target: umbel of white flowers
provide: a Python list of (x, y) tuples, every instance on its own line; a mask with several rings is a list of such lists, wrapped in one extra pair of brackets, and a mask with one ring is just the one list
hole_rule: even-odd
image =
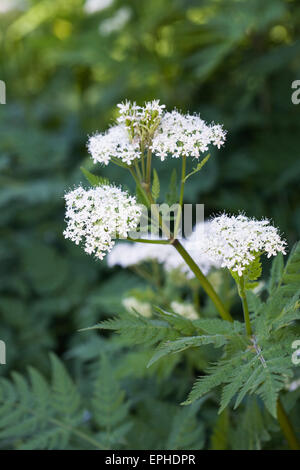
[(94, 253), (95, 257), (101, 259), (111, 250), (114, 244), (114, 238), (121, 237), (127, 238), (129, 232), (136, 229), (141, 215), (141, 209), (135, 198), (131, 196), (126, 192), (117, 187), (108, 185), (103, 185), (89, 190), (79, 187), (65, 195), (66, 207), (66, 215), (67, 227), (64, 233), (65, 238), (69, 238), (77, 244), (83, 242), (85, 252), (89, 254)]
[(165, 112), (165, 105), (160, 105), (158, 99), (147, 103), (142, 107), (128, 101), (118, 105), (119, 113), (117, 124), (113, 126), (105, 133), (96, 134), (90, 137), (88, 143), (88, 149), (95, 163), (99, 162), (107, 165), (112, 158), (116, 158), (130, 166), (135, 159), (140, 159), (145, 148), (149, 148), (155, 156), (159, 157), (163, 161), (169, 155), (175, 158), (186, 156), (198, 158), (213, 145), (219, 148), (225, 143), (226, 132), (220, 124), (207, 124), (197, 115), (182, 114), (178, 111)]
[(277, 228), (271, 225), (268, 219), (259, 220), (249, 218), (243, 215), (234, 216), (223, 214), (211, 220), (211, 228), (210, 232), (205, 240), (204, 249), (209, 258), (222, 263), (222, 267), (225, 267), (241, 276), (242, 276), (247, 266), (251, 264), (258, 255), (266, 254), (268, 258), (276, 255), (280, 252), (285, 254), (286, 241), (281, 238)]

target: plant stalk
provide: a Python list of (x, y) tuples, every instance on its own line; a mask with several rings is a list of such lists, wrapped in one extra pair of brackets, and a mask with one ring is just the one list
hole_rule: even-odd
[(184, 187), (185, 183), (186, 165), (186, 156), (182, 156), (182, 165), (181, 182), (180, 193), (179, 204), (179, 208), (175, 223), (174, 232), (174, 238), (176, 238), (180, 222), (182, 218), (183, 209), (183, 205)]
[(280, 398), (278, 398), (277, 405), (277, 418), (283, 433), (285, 436), (289, 446), (291, 450), (300, 450), (300, 445), (298, 439), (291, 423), (287, 414), (286, 413)]
[(151, 173), (151, 167), (152, 153), (150, 149), (148, 149), (147, 156), (147, 160), (146, 177), (146, 182), (149, 187), (150, 187)]
[(250, 319), (249, 311), (245, 290), (244, 279), (242, 275), (238, 282), (238, 288), (239, 296), (240, 296), (243, 308), (244, 318), (246, 329), (247, 334), (248, 336), (252, 336), (252, 329)]
[(191, 270), (199, 281), (202, 287), (211, 299), (219, 313), (222, 318), (223, 319), (228, 321), (233, 322), (233, 319), (223, 304), (223, 303), (208, 280), (199, 267), (192, 258), (179, 241), (180, 240), (176, 239), (172, 243), (174, 247), (182, 257)]

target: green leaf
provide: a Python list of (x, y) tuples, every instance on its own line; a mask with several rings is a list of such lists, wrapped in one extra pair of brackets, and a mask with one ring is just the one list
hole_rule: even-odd
[(179, 333), (166, 322), (146, 318), (136, 314), (122, 313), (121, 317), (116, 317), (102, 322), (94, 326), (80, 330), (83, 331), (97, 329), (102, 329), (113, 330), (119, 333), (124, 340), (130, 344), (156, 344), (160, 341), (173, 340), (178, 337)]
[(284, 268), (284, 261), (282, 253), (278, 253), (278, 254), (273, 261), (272, 265), (270, 278), (268, 288), (269, 294), (272, 295), (275, 291), (279, 284), (283, 274)]
[(200, 407), (204, 401), (193, 404), (192, 406), (183, 408), (181, 406), (171, 419), (171, 430), (166, 443), (166, 449), (179, 450), (185, 450), (202, 449), (204, 445), (205, 441), (204, 427), (202, 422), (197, 419), (197, 413)]
[(154, 168), (153, 171), (153, 175), (152, 192), (152, 196), (155, 202), (158, 198), (160, 193), (160, 184), (158, 175), (156, 170)]
[(92, 186), (95, 186), (108, 185), (110, 184), (108, 179), (107, 178), (96, 175), (93, 174), (84, 168), (82, 167), (80, 167), (81, 170), (83, 174)]
[(252, 396), (249, 396), (246, 402), (245, 408), (239, 416), (239, 426), (232, 432), (231, 436), (232, 450), (261, 450), (264, 442), (269, 441), (271, 437), (269, 433), (270, 430), (277, 430), (274, 424), (274, 420), (266, 410), (259, 406), (257, 398)]
[(227, 341), (225, 337), (221, 335), (215, 334), (217, 335), (204, 335), (200, 336), (184, 337), (174, 341), (170, 341), (166, 343), (159, 347), (157, 351), (148, 363), (147, 367), (149, 367), (161, 358), (169, 354), (181, 352), (192, 347), (197, 347), (209, 344), (213, 344), (217, 347), (223, 346)]
[(136, 198), (138, 203), (142, 204), (146, 207), (149, 207), (150, 205), (148, 200), (144, 192), (139, 185), (136, 185)]
[[(40, 373), (33, 368), (29, 368), (29, 381), (18, 373), (12, 373), (12, 381), (0, 379), (0, 439), (5, 439), (9, 445), (21, 450), (46, 449), (66, 449), (69, 444), (82, 420), (82, 411), (80, 396), (75, 385), (60, 360), (55, 356), (51, 354), (52, 374), (52, 388)], [(85, 437), (84, 432), (81, 437)]]
[(244, 273), (245, 283), (245, 289), (252, 289), (257, 286), (257, 283), (254, 283), (261, 277), (262, 271), (262, 267), (260, 259), (260, 256), (256, 256), (256, 257), (246, 268)]
[(106, 448), (114, 448), (124, 440), (125, 436), (131, 428), (132, 424), (129, 413), (130, 402), (125, 400), (125, 394), (121, 389), (115, 373), (110, 362), (105, 354), (102, 354), (99, 362), (98, 369), (99, 369), (97, 378), (94, 384), (92, 403), (93, 419), (99, 427), (104, 429), (100, 432), (101, 440)]
[(229, 411), (227, 407), (219, 416), (213, 429), (213, 433), (211, 437), (211, 450), (227, 450), (229, 447), (229, 429), (230, 425), (229, 416)]
[(226, 362), (222, 364), (219, 362), (209, 369), (210, 374), (202, 377), (198, 378), (194, 384), (192, 389), (188, 397), (181, 405), (188, 405), (192, 403), (197, 400), (210, 391), (223, 383), (232, 369), (232, 362)]
[(285, 267), (282, 278), (282, 283), (291, 285), (291, 287), (297, 288), (299, 287), (300, 277), (300, 242), (296, 243), (298, 244), (295, 244), (291, 252)]

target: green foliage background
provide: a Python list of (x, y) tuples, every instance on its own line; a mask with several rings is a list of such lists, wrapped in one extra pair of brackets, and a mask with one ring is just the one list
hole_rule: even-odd
[[(271, 217), (286, 235), (290, 246), (300, 237), (299, 154), (300, 107), (291, 103), (291, 83), (300, 77), (300, 4), (295, 0), (123, 0), (115, 0), (109, 8), (89, 15), (83, 10), (83, 0), (30, 0), (25, 9), (0, 14), (0, 77), (7, 85), (7, 105), (0, 105), (0, 316), (0, 338), (7, 343), (7, 366), (1, 365), (0, 374), (7, 377), (12, 369), (24, 374), (29, 364), (46, 376), (50, 377), (49, 352), (55, 352), (70, 371), (82, 394), (91, 393), (88, 379), (97, 368), (99, 353), (107, 353), (115, 368), (117, 377), (130, 399), (137, 415), (125, 447), (158, 448), (163, 445), (175, 448), (178, 436), (169, 428), (168, 415), (174, 416), (174, 429), (186, 419), (191, 427), (198, 410), (176, 412), (189, 413), (194, 417), (173, 414), (195, 378), (193, 369), (185, 373), (183, 385), (181, 368), (169, 378), (167, 366), (144, 372), (144, 366), (149, 358), (131, 355), (123, 357), (121, 345), (110, 335), (99, 336), (95, 331), (78, 333), (78, 329), (94, 324), (120, 311), (122, 293), (142, 285), (142, 281), (131, 273), (108, 269), (105, 262), (96, 262), (79, 248), (63, 239), (64, 215), (63, 195), (65, 190), (82, 180), (79, 166), (92, 167), (86, 148), (87, 135), (107, 127), (115, 117), (114, 105), (126, 98), (139, 102), (159, 98), (169, 109), (176, 107), (184, 111), (199, 112), (204, 119), (223, 123), (228, 132), (226, 147), (214, 154), (202, 172), (187, 184), (186, 201), (206, 203), (206, 215), (223, 209), (233, 212), (244, 210), (248, 215)], [(107, 35), (99, 33), (99, 25), (126, 6), (131, 16), (124, 27)], [(196, 432), (185, 446), (204, 445), (203, 428), (216, 419), (214, 407), (207, 406)], [(124, 183), (124, 175), (118, 167), (98, 168), (100, 174)], [(171, 168), (176, 162), (170, 161), (159, 166), (161, 187), (167, 187)], [(228, 418), (223, 413), (215, 431), (215, 437)], [(109, 445), (120, 445), (121, 440), (111, 438)], [(262, 430), (262, 440), (267, 440)]]

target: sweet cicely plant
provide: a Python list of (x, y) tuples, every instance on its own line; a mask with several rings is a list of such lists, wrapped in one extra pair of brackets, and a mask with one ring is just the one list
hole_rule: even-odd
[[(136, 196), (130, 196), (127, 191), (113, 185), (106, 179), (82, 170), (93, 187), (88, 190), (81, 186), (66, 195), (66, 237), (78, 244), (82, 243), (86, 252), (101, 260), (109, 253), (110, 264), (126, 266), (151, 258), (168, 266), (185, 266), (185, 272), (199, 283), (214, 306), (212, 315), (206, 315), (173, 299), (170, 303), (170, 311), (140, 302), (132, 296), (125, 302), (128, 312), (91, 328), (116, 330), (133, 343), (150, 344), (157, 347), (148, 367), (164, 357), (210, 344), (221, 350), (216, 360), (195, 383), (184, 405), (190, 404), (214, 389), (222, 389), (219, 400), (220, 413), (233, 404), (235, 409), (250, 395), (257, 395), (272, 417), (277, 420), (291, 449), (299, 449), (299, 441), (279, 395), (284, 393), (295, 374), (295, 365), (292, 361), (292, 345), (299, 337), (300, 250), (299, 244), (294, 247), (285, 265), (283, 257), (286, 252), (286, 242), (268, 220), (254, 220), (241, 213), (237, 216), (222, 214), (203, 224), (204, 228), (195, 240), (195, 233), (183, 238), (184, 187), (188, 179), (202, 169), (211, 156), (207, 153), (212, 146), (219, 148), (225, 143), (226, 133), (221, 125), (207, 124), (197, 115), (185, 115), (176, 110), (169, 112), (157, 100), (141, 106), (128, 102), (118, 105), (119, 115), (116, 124), (105, 133), (89, 137), (88, 149), (95, 164), (114, 164), (131, 173), (136, 185)], [(175, 175), (172, 171), (169, 205), (177, 205), (173, 217), (166, 218), (157, 203), (160, 196), (160, 180), (154, 162), (174, 158), (181, 160), (181, 175), (178, 189)], [(234, 319), (213, 281), (209, 279), (207, 266), (228, 271), (236, 283), (244, 319), (236, 312)], [(262, 259), (264, 255), (274, 258), (269, 281), (261, 287)], [(187, 175), (187, 161), (193, 158), (198, 164)], [(116, 240), (125, 238), (133, 247), (122, 248), (121, 242), (115, 246)], [(156, 235), (145, 233), (154, 225), (157, 230)]]

